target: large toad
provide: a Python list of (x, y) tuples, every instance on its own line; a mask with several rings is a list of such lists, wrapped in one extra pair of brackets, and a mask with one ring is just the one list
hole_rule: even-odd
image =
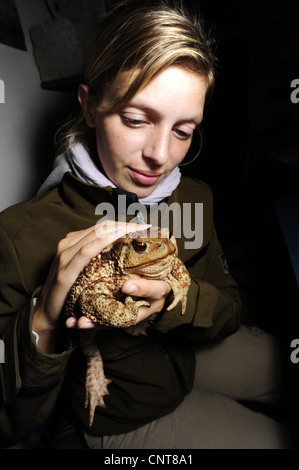
[[(164, 280), (169, 283), (173, 294), (171, 302), (166, 309), (171, 310), (181, 301), (181, 315), (185, 313), (187, 294), (190, 283), (190, 276), (184, 265), (177, 256), (175, 246), (169, 238), (169, 230), (152, 227), (146, 230), (132, 233), (118, 239), (90, 261), (85, 267), (73, 285), (68, 295), (65, 305), (65, 312), (67, 316), (75, 315), (76, 317), (83, 315), (102, 325), (115, 327), (128, 328), (128, 332), (133, 333), (131, 328), (136, 322), (139, 306), (150, 305), (146, 300), (126, 295), (121, 292), (121, 288), (126, 280), (134, 278), (142, 278)], [(104, 406), (103, 396), (108, 394), (107, 385), (111, 382), (105, 377), (101, 356), (94, 340), (95, 329), (80, 332), (80, 337), (82, 350), (87, 358), (86, 389), (86, 396), (85, 407), (90, 406), (90, 425), (92, 425), (95, 407), (99, 405)]]

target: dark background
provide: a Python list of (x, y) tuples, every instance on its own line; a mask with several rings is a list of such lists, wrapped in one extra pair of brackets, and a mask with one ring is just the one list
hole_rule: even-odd
[(275, 212), (275, 202), (282, 198), (299, 195), (299, 106), (291, 102), (290, 95), (293, 90), (290, 86), (293, 79), (299, 77), (299, 2), (291, 1), (282, 2), (262, 1), (233, 1), (217, 2), (201, 0), (200, 4), (205, 16), (214, 27), (218, 46), (219, 69), (215, 95), (211, 104), (207, 107), (203, 125), (206, 136), (204, 151), (200, 160), (185, 171), (191, 175), (197, 174), (211, 185), (215, 198), (215, 219), (220, 238), (225, 248), (231, 268), (248, 298), (246, 304), (249, 314), (259, 325), (277, 333), (294, 319), (291, 313), (293, 306), (285, 290), (294, 284), (294, 292), (298, 291), (281, 236)]
[(207, 18), (214, 24), (218, 45), (219, 71), (215, 95), (212, 104), (207, 108), (203, 126), (206, 134), (206, 144), (201, 160), (197, 164), (197, 170), (189, 168), (190, 175), (197, 171), (200, 177), (211, 185), (215, 198), (215, 220), (217, 229), (233, 275), (239, 284), (244, 304), (244, 321), (255, 324), (279, 337), (283, 356), (284, 394), (282, 414), (286, 414), (294, 436), (295, 446), (299, 447), (297, 426), (298, 420), (299, 365), (291, 363), (289, 346), (292, 339), (299, 337), (299, 313), (298, 288), (277, 217), (275, 203), (282, 198), (299, 196), (299, 105), (291, 102), (290, 95), (293, 90), (290, 86), (293, 79), (299, 78), (299, 2), (293, 1), (280, 2), (264, 1), (232, 1), (219, 2), (202, 0), (200, 4)]

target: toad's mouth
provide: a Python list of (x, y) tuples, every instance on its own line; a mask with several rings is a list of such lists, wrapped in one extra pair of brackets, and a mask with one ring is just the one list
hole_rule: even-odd
[(173, 257), (173, 252), (171, 252), (162, 257), (158, 259), (151, 260), (130, 266), (126, 268), (132, 272), (136, 271), (139, 274), (145, 274), (150, 277), (154, 277), (160, 273), (165, 272), (168, 266), (170, 272), (172, 265), (171, 260)]

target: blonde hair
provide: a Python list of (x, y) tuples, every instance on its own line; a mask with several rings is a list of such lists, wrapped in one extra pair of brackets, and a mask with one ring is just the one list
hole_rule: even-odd
[[(212, 50), (213, 42), (204, 29), (203, 21), (197, 13), (188, 11), (183, 5), (181, 1), (175, 0), (141, 0), (129, 0), (117, 5), (102, 21), (99, 25), (99, 32), (93, 43), (86, 62), (85, 73), (85, 84), (88, 85), (90, 98), (95, 102), (100, 112), (114, 112), (118, 110), (146, 85), (162, 70), (171, 65), (182, 65), (205, 77), (207, 84), (207, 98), (214, 88), (216, 59)], [(132, 71), (132, 77), (127, 88), (116, 94), (102, 107), (102, 100), (105, 93), (121, 73), (127, 71)], [(74, 121), (65, 137), (66, 141), (72, 136), (74, 141), (81, 141), (88, 149), (88, 128), (82, 115)]]

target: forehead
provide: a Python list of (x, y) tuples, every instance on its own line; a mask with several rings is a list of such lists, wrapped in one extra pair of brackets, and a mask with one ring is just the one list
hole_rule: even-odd
[[(186, 119), (189, 111), (190, 120), (201, 122), (203, 109), (207, 87), (207, 81), (205, 77), (182, 66), (174, 65), (164, 69), (156, 75), (139, 91), (127, 102), (122, 106), (133, 106), (133, 107), (156, 110), (159, 112), (164, 110), (173, 112), (178, 111), (177, 115), (185, 109)], [(104, 98), (104, 103), (108, 103), (116, 99), (121, 99), (134, 81), (138, 72), (126, 71), (119, 74), (111, 86), (107, 91)]]

